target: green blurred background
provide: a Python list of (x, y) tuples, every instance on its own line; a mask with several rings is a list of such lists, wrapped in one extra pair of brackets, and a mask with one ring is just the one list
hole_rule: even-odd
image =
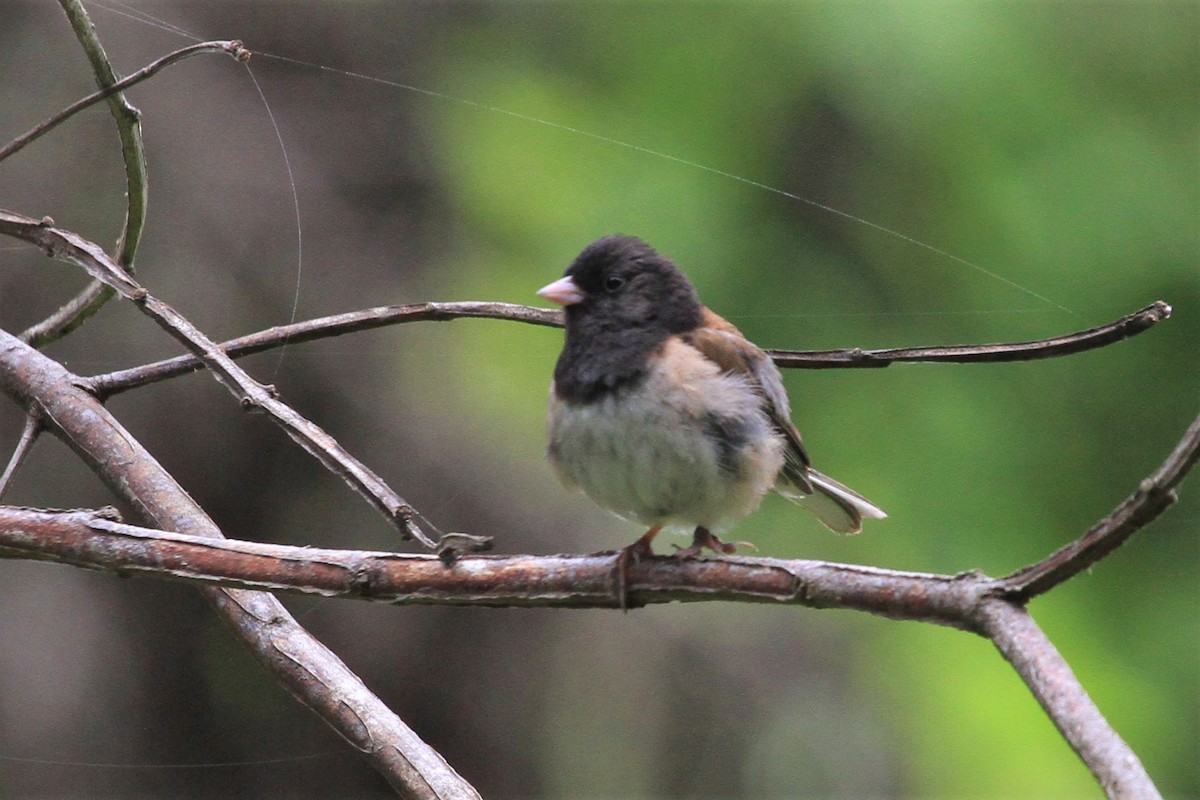
[[(146, 285), (221, 338), (288, 321), (298, 291), (298, 318), (427, 299), (527, 302), (590, 240), (616, 231), (640, 235), (684, 266), (707, 302), (767, 348), (871, 347), (1023, 340), (1092, 327), (1162, 298), (1175, 308), (1171, 320), (1133, 340), (1083, 355), (1036, 363), (789, 372), (784, 377), (815, 464), (879, 502), (892, 516), (853, 538), (837, 538), (777, 497), (735, 530), (767, 555), (838, 560), (907, 570), (1006, 572), (1045, 556), (1103, 516), (1161, 462), (1199, 409), (1200, 393), (1200, 6), (1193, 2), (425, 3), (104, 3), (88, 4), (115, 65), (125, 74), (190, 40), (144, 22), (148, 14), (202, 38), (242, 38), (250, 49), (333, 68), (326, 71), (262, 55), (250, 62), (290, 156), (303, 230), (302, 274), (288, 174), (269, 116), (244, 68), (224, 58), (192, 60), (139, 87), (151, 174), (150, 221), (138, 263)], [(632, 613), (410, 608), (288, 598), (297, 615), (489, 798), (1069, 798), (1098, 796), (1095, 783), (991, 645), (961, 632), (846, 613), (705, 604), (649, 608)], [(384, 784), (315, 719), (269, 682), (188, 588), (6, 561), (0, 568), (0, 760), (0, 773), (0, 796), (386, 797)], [(562, 334), (512, 322), (411, 325), (292, 348), (247, 362), (443, 528), (494, 535), (500, 552), (588, 552), (627, 544), (638, 531), (560, 488), (542, 459), (545, 390)], [(1196, 477), (1176, 507), (1111, 558), (1030, 606), (1108, 718), (1170, 797), (1200, 797), (1200, 607)], [(115, 398), (112, 408), (233, 537), (369, 549), (396, 548), (392, 531), (260, 418), (248, 418), (204, 375)], [(0, 166), (0, 205), (111, 243), (122, 219), (123, 176), (110, 118), (98, 107)], [(0, 141), (91, 90), (89, 72), (56, 3), (6, 0), (0, 34)], [(114, 306), (50, 353), (84, 375), (176, 353), (166, 336), (130, 309)], [(77, 274), (13, 243), (0, 243), (0, 327), (20, 331), (83, 283)], [(112, 502), (62, 445), (42, 443), (6, 502), (70, 507)], [(0, 408), (0, 441), (14, 442), (22, 421), (14, 408)]]

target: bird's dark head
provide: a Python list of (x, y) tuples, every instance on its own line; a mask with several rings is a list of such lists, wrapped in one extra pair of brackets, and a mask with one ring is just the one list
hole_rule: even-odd
[(649, 329), (667, 334), (688, 332), (701, 324), (702, 306), (691, 283), (675, 265), (642, 240), (632, 236), (612, 235), (600, 239), (587, 246), (575, 259), (561, 279), (539, 290), (538, 294), (564, 306), (568, 330), (579, 327), (588, 328), (593, 333), (631, 328)]

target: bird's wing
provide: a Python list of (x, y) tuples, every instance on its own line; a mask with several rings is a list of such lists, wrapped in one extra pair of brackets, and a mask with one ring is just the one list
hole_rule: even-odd
[(726, 372), (740, 376), (759, 394), (765, 412), (786, 441), (785, 462), (776, 490), (789, 499), (799, 502), (818, 517), (825, 526), (838, 533), (858, 533), (864, 517), (880, 519), (888, 515), (849, 487), (812, 469), (798, 430), (790, 419), (789, 403), (779, 371), (766, 353), (751, 343), (731, 323), (705, 308), (703, 325), (685, 336), (686, 341)]
[(814, 491), (807, 475), (810, 462), (799, 432), (791, 420), (789, 404), (779, 371), (766, 353), (744, 337), (736, 327), (705, 307), (703, 314), (703, 324), (683, 337), (686, 341), (723, 371), (743, 378), (760, 397), (763, 409), (773, 424), (786, 440), (784, 478), (806, 495)]

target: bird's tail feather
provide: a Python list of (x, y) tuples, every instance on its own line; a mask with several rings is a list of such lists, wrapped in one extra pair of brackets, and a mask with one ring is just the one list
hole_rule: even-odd
[(807, 477), (815, 491), (811, 495), (801, 492), (791, 485), (777, 487), (779, 493), (810, 511), (830, 530), (843, 534), (852, 534), (861, 532), (863, 518), (882, 519), (887, 517), (886, 513), (855, 491), (835, 480), (809, 467)]

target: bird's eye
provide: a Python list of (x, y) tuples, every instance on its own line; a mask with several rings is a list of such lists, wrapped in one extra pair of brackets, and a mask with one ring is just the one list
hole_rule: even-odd
[(611, 293), (620, 289), (625, 283), (625, 279), (619, 276), (614, 275), (608, 277), (605, 281), (604, 286), (605, 290)]

